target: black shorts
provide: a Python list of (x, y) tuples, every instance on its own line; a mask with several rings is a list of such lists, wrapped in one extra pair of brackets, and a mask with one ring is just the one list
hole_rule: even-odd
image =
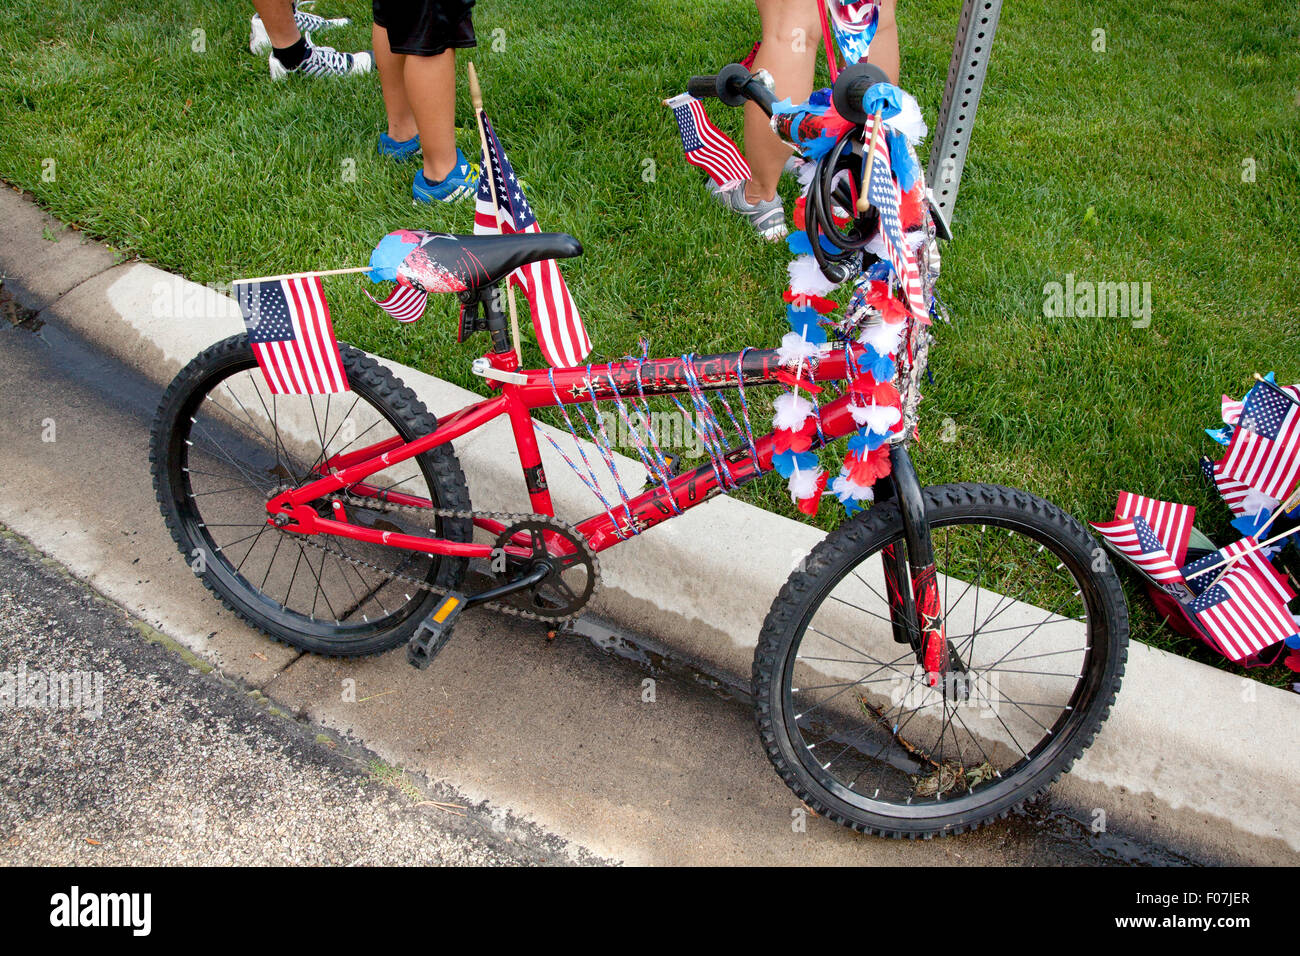
[(451, 48), (465, 48), (477, 46), (470, 13), (474, 0), (384, 0), (373, 0), (373, 22), (387, 31), (390, 49), (393, 53), (423, 56), (436, 56)]

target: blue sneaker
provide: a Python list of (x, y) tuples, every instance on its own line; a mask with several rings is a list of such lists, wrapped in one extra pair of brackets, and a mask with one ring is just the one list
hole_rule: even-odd
[(476, 195), (479, 177), (479, 170), (476, 164), (470, 164), (458, 147), (457, 152), (457, 162), (447, 177), (440, 182), (430, 183), (425, 177), (422, 170), (417, 171), (415, 175), (412, 190), (413, 199), (418, 202), (436, 202), (451, 203)]
[(397, 161), (403, 161), (411, 158), (419, 151), (420, 143), (418, 134), (407, 141), (397, 141), (385, 132), (380, 135), (377, 148), (379, 155), (389, 157)]

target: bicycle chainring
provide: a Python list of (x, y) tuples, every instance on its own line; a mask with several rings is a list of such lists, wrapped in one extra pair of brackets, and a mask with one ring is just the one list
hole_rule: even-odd
[(573, 617), (587, 604), (599, 585), (599, 568), (596, 556), (583, 536), (566, 523), (539, 514), (504, 528), (494, 543), (494, 552), (508, 545), (517, 551), (527, 549), (527, 555), (505, 553), (505, 570), (498, 573), (498, 579), (504, 581), (544, 563), (551, 571), (536, 585), (507, 598), (529, 614), (546, 619), (562, 620)]

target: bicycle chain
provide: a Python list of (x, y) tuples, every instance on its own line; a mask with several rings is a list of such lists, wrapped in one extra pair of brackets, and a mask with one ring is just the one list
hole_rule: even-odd
[[(569, 534), (582, 549), (591, 566), (594, 582), (588, 601), (598, 592), (601, 582), (598, 556), (582, 535), (570, 524), (552, 516), (530, 513), (513, 513), (478, 511), (461, 511), (405, 505), (369, 498), (361, 498), (345, 494), (324, 495), (321, 500), (388, 513), (409, 512), (423, 518), (429, 516), (469, 520), (477, 518), (489, 518), (509, 525), (528, 520), (551, 524), (559, 531)], [(365, 567), (391, 580), (400, 581), (418, 589), (439, 595), (447, 595), (452, 589), (382, 568), (370, 562), (314, 540), (315, 535), (300, 535), (295, 539), (357, 566)], [(548, 617), (507, 604), (496, 602), (486, 602), (478, 606), (488, 608), (515, 617), (560, 625), (579, 616), (580, 611), (561, 617)]]

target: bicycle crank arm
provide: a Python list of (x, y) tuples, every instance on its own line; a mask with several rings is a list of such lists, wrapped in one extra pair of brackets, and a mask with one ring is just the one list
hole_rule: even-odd
[(425, 669), (449, 639), (453, 628), (461, 613), (467, 609), (534, 586), (546, 578), (552, 569), (542, 562), (523, 576), (500, 586), (468, 596), (462, 593), (453, 591), (446, 594), (435, 609), (419, 626), (408, 642), (407, 649), (408, 663), (419, 669)]
[(551, 567), (544, 563), (540, 563), (529, 570), (525, 575), (498, 586), (475, 594), (465, 598), (465, 606), (470, 607), (478, 604), (490, 602), (536, 585), (542, 582), (551, 572)]

